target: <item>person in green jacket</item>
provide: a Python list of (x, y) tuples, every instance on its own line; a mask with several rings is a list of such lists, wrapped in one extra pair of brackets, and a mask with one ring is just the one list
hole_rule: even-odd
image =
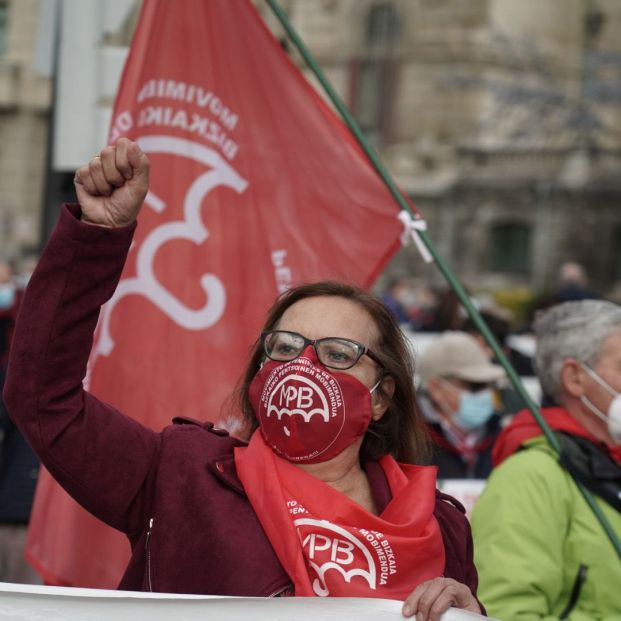
[(571, 468), (579, 480), (590, 489), (617, 536), (621, 539), (621, 307), (597, 299), (566, 303), (553, 307), (536, 321), (537, 351), (535, 361), (544, 396), (556, 406), (544, 408), (542, 414), (557, 435), (562, 449), (563, 467), (528, 410), (518, 413), (499, 437), (493, 455), (495, 467), (484, 491), (473, 511), (472, 524), (475, 543), (475, 559), (480, 579), (479, 596), (490, 616), (506, 621), (554, 620), (589, 621), (612, 621), (621, 619), (621, 561), (613, 545), (585, 501), (567, 468)]

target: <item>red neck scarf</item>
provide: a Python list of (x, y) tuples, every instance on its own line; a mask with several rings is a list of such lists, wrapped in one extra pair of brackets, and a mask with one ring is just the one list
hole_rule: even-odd
[[(532, 414), (529, 410), (522, 410), (514, 416), (511, 422), (503, 431), (498, 438), (494, 447), (492, 456), (494, 467), (498, 466), (505, 459), (517, 451), (522, 444), (528, 440), (542, 435), (543, 433)], [(569, 412), (561, 407), (550, 407), (541, 409), (541, 414), (552, 430), (566, 432), (570, 434), (585, 438), (607, 450), (613, 460), (621, 464), (621, 446), (607, 445), (598, 440), (573, 418)]]
[(388, 455), (379, 461), (389, 482), (392, 499), (380, 516), (376, 516), (335, 489), (274, 454), (260, 434), (255, 432), (248, 447), (234, 449), (237, 472), (252, 505), (281, 563), (294, 583), (296, 596), (334, 596), (387, 598), (404, 600), (420, 582), (443, 575), (445, 563), (445, 553), (439, 526), (434, 516), (436, 467), (400, 465)]

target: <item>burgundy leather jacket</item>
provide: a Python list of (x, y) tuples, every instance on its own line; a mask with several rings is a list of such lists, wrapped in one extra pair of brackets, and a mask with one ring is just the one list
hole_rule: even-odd
[[(209, 425), (179, 418), (159, 434), (143, 426), (83, 390), (82, 383), (100, 306), (111, 297), (119, 280), (135, 225), (113, 230), (81, 223), (79, 206), (64, 206), (58, 223), (28, 287), (15, 334), (4, 395), (9, 412), (53, 476), (84, 508), (129, 537), (133, 553), (119, 588), (181, 593), (257, 596), (275, 595), (290, 590), (291, 582), (272, 549), (236, 475), (232, 448), (243, 444)], [(472, 559), (472, 540), (469, 526), (459, 504), (438, 492), (435, 513), (441, 528), (446, 552), (445, 575), (466, 584), (476, 593), (477, 575)], [(382, 471), (376, 462), (365, 465), (379, 510), (390, 500), (390, 491)]]

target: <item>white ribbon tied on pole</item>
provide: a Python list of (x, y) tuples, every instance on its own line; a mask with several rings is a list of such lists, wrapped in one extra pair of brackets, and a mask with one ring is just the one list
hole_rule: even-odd
[(419, 235), (419, 231), (427, 231), (427, 224), (425, 220), (421, 218), (412, 218), (411, 214), (403, 208), (399, 213), (397, 217), (402, 222), (404, 229), (400, 238), (402, 246), (408, 245), (413, 240), (421, 256), (425, 263), (429, 263), (433, 262), (433, 258), (430, 252)]

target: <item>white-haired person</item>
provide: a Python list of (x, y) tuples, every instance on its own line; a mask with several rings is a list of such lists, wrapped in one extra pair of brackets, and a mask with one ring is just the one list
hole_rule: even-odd
[(556, 406), (543, 408), (542, 414), (559, 439), (563, 465), (544, 437), (530, 412), (519, 412), (499, 437), (493, 452), (495, 468), (473, 512), (472, 521), (475, 540), (475, 559), (480, 578), (479, 595), (490, 615), (508, 621), (548, 620), (609, 621), (621, 619), (621, 561), (611, 542), (584, 499), (568, 469), (589, 489), (617, 536), (621, 539), (621, 307), (606, 301), (586, 300), (563, 303), (550, 309), (537, 319), (534, 326), (537, 342), (535, 361), (544, 395)]

